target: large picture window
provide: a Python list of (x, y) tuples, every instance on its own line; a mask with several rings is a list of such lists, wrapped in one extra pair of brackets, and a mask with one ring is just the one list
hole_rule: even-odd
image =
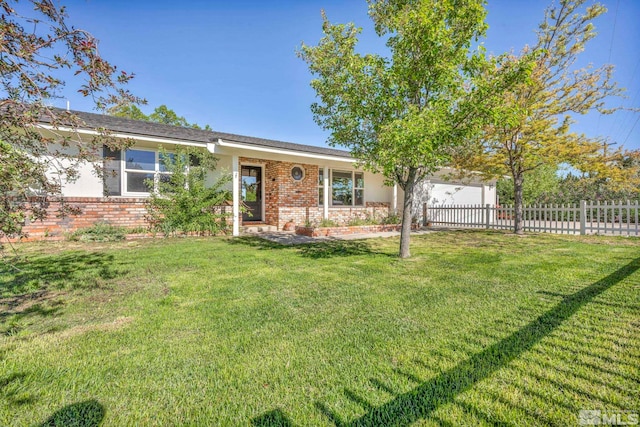
[(331, 172), (331, 194), (332, 206), (338, 207), (341, 206), (364, 206), (364, 174), (360, 172), (333, 170)]
[[(119, 151), (112, 151), (104, 147), (104, 163), (105, 169), (104, 186), (106, 195), (146, 195), (155, 190), (159, 181), (169, 179), (170, 174), (165, 166), (163, 155), (156, 150), (138, 148)], [(165, 154), (169, 163), (175, 159), (173, 153)]]

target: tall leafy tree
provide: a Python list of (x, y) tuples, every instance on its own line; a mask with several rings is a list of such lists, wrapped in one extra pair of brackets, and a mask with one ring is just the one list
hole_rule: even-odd
[(137, 105), (133, 104), (126, 104), (124, 105), (118, 105), (108, 110), (108, 114), (117, 117), (121, 117), (135, 120), (150, 121), (149, 116), (143, 113), (141, 109)]
[[(523, 184), (523, 203), (529, 205), (539, 203), (555, 203), (556, 195), (559, 189), (560, 178), (558, 175), (558, 168), (550, 165), (544, 165), (534, 170), (528, 175), (527, 179)], [(497, 181), (497, 189), (500, 205), (512, 205), (514, 202), (514, 187), (512, 178), (503, 178)]]
[(308, 65), (314, 77), (311, 84), (320, 100), (311, 107), (316, 123), (330, 131), (329, 144), (348, 147), (365, 169), (382, 173), (389, 183), (397, 183), (404, 193), (402, 227), (399, 255), (403, 258), (410, 256), (410, 235), (414, 188), (427, 176), (448, 163), (451, 147), (469, 136), (477, 126), (474, 122), (479, 110), (471, 95), (475, 86), (471, 82), (474, 72), (483, 61), (480, 53), (472, 54), (470, 45), (486, 31), (484, 2), (471, 0), (370, 0), (369, 13), (379, 37), (386, 37), (389, 56), (356, 53), (360, 29), (353, 24), (331, 24), (323, 13), (323, 37), (317, 46), (302, 45), (298, 54)]
[(616, 167), (625, 154), (623, 150), (608, 151), (605, 140), (571, 132), (571, 126), (576, 116), (592, 111), (611, 113), (615, 109), (607, 109), (605, 103), (608, 97), (622, 94), (612, 78), (613, 65), (605, 65), (599, 68), (586, 67), (576, 68), (576, 61), (588, 42), (596, 36), (593, 20), (605, 12), (604, 6), (596, 3), (585, 6), (585, 0), (562, 0), (547, 9), (538, 30), (538, 39), (535, 46), (525, 48), (520, 56), (511, 56), (484, 73), (488, 81), (504, 66), (527, 57), (533, 58), (531, 77), (526, 83), (512, 85), (508, 91), (498, 92), (488, 99), (497, 107), (493, 111), (491, 125), (486, 127), (482, 136), (455, 156), (455, 164), (461, 168), (482, 171), (492, 176), (510, 175), (513, 181), (515, 210), (514, 232), (519, 234), (523, 233), (523, 202), (525, 198), (525, 178), (540, 168), (551, 167), (564, 163), (603, 179), (632, 185), (633, 170)]
[[(80, 119), (71, 112), (63, 111), (50, 107), (53, 100), (62, 97), (61, 89), (68, 83), (67, 88), (73, 87), (84, 96), (92, 98), (97, 108), (102, 110), (113, 104), (141, 102), (125, 89), (125, 85), (134, 75), (119, 70), (100, 55), (96, 39), (87, 31), (68, 26), (65, 10), (50, 0), (0, 0), (1, 19), (0, 24), (0, 241), (5, 237), (16, 237), (22, 235), (22, 225), (27, 217), (34, 219), (43, 218), (50, 198), (59, 195), (62, 183), (76, 178), (78, 164), (95, 158), (103, 143), (114, 146), (120, 143), (102, 131), (94, 138), (80, 138), (75, 131), (82, 124)], [(70, 207), (63, 205), (61, 214), (67, 213)]]
[[(184, 127), (188, 127), (196, 129), (202, 129), (199, 125), (194, 123), (190, 124), (184, 116), (179, 116), (174, 110), (170, 109), (164, 104), (155, 108), (153, 112), (149, 115), (144, 114), (136, 104), (128, 104), (126, 105), (118, 105), (108, 111), (108, 114), (118, 117), (123, 117), (133, 119)], [(211, 128), (208, 124), (203, 128), (206, 130), (211, 130)]]

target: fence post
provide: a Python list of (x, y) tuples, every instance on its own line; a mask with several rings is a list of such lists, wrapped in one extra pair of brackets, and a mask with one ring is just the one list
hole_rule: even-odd
[(586, 201), (581, 199), (580, 204), (580, 235), (585, 235), (586, 233)]
[(423, 204), (423, 226), (427, 227), (427, 215), (428, 211), (427, 204), (425, 201)]
[(485, 209), (485, 223), (486, 229), (489, 229), (490, 227), (490, 204), (486, 204)]

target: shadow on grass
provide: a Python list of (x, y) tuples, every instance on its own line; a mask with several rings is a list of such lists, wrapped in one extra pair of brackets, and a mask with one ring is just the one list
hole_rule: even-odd
[(105, 415), (105, 410), (102, 404), (93, 399), (65, 406), (53, 414), (38, 427), (74, 426), (75, 427), (96, 427), (100, 425)]
[(288, 246), (255, 236), (238, 236), (227, 240), (229, 244), (236, 245), (241, 245), (246, 246), (260, 250), (284, 249)]
[(392, 258), (396, 258), (396, 256), (388, 253), (376, 251), (372, 249), (370, 242), (363, 240), (331, 240), (329, 241), (320, 241), (316, 243), (302, 245), (299, 247), (301, 256), (313, 259), (366, 255), (384, 255)]
[(106, 282), (126, 273), (122, 263), (117, 263), (112, 254), (72, 252), (64, 254), (39, 257), (20, 261), (12, 268), (6, 265), (0, 265), (0, 295), (7, 296), (0, 299), (0, 335), (16, 335), (30, 323), (29, 319), (36, 317), (43, 318), (60, 315), (64, 307), (63, 295), (66, 291), (78, 289), (98, 289)]
[(550, 334), (585, 305), (604, 292), (640, 269), (640, 258), (637, 258), (608, 276), (572, 294), (567, 295), (552, 309), (541, 315), (524, 327), (467, 359), (453, 368), (438, 375), (429, 381), (421, 382), (418, 378), (411, 376), (412, 380), (419, 385), (406, 393), (393, 393), (394, 397), (384, 405), (372, 406), (364, 399), (345, 389), (345, 397), (359, 404), (366, 411), (364, 415), (352, 421), (342, 420), (339, 415), (319, 401), (314, 406), (331, 422), (337, 426), (404, 426), (431, 416), (438, 407), (452, 402), (455, 398), (532, 348), (541, 340)]
[(292, 427), (293, 425), (283, 412), (279, 409), (274, 409), (251, 420), (251, 425), (258, 427)]
[(396, 259), (396, 255), (387, 253), (373, 250), (369, 242), (365, 240), (319, 240), (315, 242), (298, 244), (294, 245), (288, 244), (282, 244), (259, 237), (249, 236), (241, 236), (229, 240), (229, 244), (243, 245), (262, 250), (273, 250), (289, 248), (293, 247), (298, 249), (300, 255), (307, 258), (317, 259), (339, 257), (365, 255), (375, 254), (388, 256)]
[[(3, 276), (0, 280), (0, 294), (14, 296), (19, 299), (21, 293), (26, 298), (31, 298), (31, 293), (48, 288), (73, 289), (92, 288), (101, 280), (111, 280), (124, 273), (115, 262), (113, 254), (74, 252), (70, 253), (40, 257), (19, 262), (15, 266), (17, 270), (0, 264), (0, 272)], [(5, 303), (4, 298), (0, 303)]]
[(15, 406), (20, 406), (26, 404), (33, 403), (35, 400), (32, 395), (20, 393), (22, 384), (27, 375), (23, 372), (15, 372), (6, 376), (0, 377), (0, 395), (8, 404)]

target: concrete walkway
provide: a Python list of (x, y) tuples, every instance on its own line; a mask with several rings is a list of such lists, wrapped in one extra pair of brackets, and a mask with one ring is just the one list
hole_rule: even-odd
[[(281, 231), (277, 232), (269, 232), (245, 234), (246, 235), (250, 235), (284, 245), (293, 245), (315, 243), (326, 241), (353, 240), (369, 239), (374, 238), (386, 238), (400, 236), (400, 232), (396, 231), (342, 235), (333, 236), (311, 237), (295, 234), (295, 232), (288, 232)], [(432, 230), (415, 230), (410, 234), (417, 235), (432, 233)]]

